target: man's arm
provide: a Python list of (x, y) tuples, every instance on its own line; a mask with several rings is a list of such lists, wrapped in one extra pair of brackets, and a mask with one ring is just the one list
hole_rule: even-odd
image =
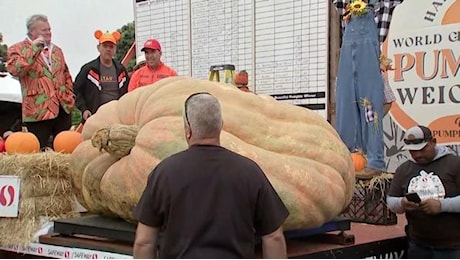
[(88, 73), (88, 69), (84, 66), (83, 66), (80, 71), (77, 75), (75, 81), (73, 85), (73, 91), (75, 95), (75, 100), (76, 105), (78, 108), (82, 113), (83, 114), (88, 108), (86, 102), (85, 94), (85, 90), (86, 78)]
[(156, 258), (157, 254), (157, 249), (156, 245), (158, 236), (158, 228), (145, 225), (139, 222), (137, 227), (134, 245), (133, 252), (133, 259), (149, 259)]
[(272, 233), (262, 236), (262, 246), (263, 258), (269, 259), (267, 258), (283, 259), (287, 258), (287, 249), (282, 227), (280, 227)]
[(40, 54), (41, 50), (38, 46), (34, 45), (28, 45), (20, 43), (13, 45), (8, 48), (8, 52), (7, 71), (11, 73), (15, 77), (22, 76), (32, 69), (35, 63), (37, 58)]

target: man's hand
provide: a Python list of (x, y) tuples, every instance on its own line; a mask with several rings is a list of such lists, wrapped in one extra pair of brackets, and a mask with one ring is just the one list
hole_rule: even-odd
[(87, 110), (85, 110), (82, 114), (82, 118), (85, 122), (92, 114), (91, 111)]
[(409, 201), (406, 197), (403, 197), (401, 202), (401, 206), (403, 207), (405, 211), (410, 211), (415, 210), (420, 208), (419, 204), (414, 202)]
[(32, 41), (32, 44), (42, 48), (45, 46), (45, 40), (43, 36), (41, 35), (40, 34), (37, 38)]
[(441, 203), (439, 200), (433, 199), (426, 199), (428, 200), (423, 200), (420, 204), (420, 206), (421, 210), (427, 214), (433, 215), (438, 214), (441, 212)]

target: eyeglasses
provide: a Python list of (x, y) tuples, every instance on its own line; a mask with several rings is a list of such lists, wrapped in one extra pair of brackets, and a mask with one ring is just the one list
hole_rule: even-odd
[(185, 119), (189, 127), (190, 127), (190, 123), (188, 117), (188, 104), (189, 100), (195, 96), (202, 94), (212, 95), (210, 93), (206, 92), (198, 92), (196, 93), (195, 93), (191, 95), (185, 100), (184, 107), (184, 111)]
[(419, 138), (417, 139), (405, 139), (403, 140), (406, 145), (414, 144), (415, 145), (423, 143), (431, 139), (425, 138)]

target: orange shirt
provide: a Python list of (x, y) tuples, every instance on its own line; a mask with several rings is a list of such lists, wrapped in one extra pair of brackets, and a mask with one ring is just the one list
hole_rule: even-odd
[(29, 39), (24, 40), (9, 47), (8, 54), (7, 70), (14, 76), (18, 77), (21, 84), (23, 97), (22, 104), (22, 118), (24, 122), (33, 122), (53, 119), (58, 116), (60, 105), (69, 114), (72, 110), (75, 104), (72, 79), (62, 51), (58, 46), (52, 44), (47, 53), (31, 43)]
[(137, 88), (142, 87), (146, 85), (152, 84), (161, 79), (172, 76), (177, 76), (177, 72), (171, 68), (162, 63), (160, 63), (157, 68), (153, 70), (148, 66), (146, 65), (134, 72), (131, 77), (128, 87), (128, 92), (130, 92)]

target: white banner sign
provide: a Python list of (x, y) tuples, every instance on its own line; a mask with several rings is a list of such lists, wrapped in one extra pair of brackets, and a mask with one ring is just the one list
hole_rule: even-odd
[(17, 176), (6, 176), (0, 175), (0, 217), (17, 217), (18, 215), (19, 200), (20, 184), (20, 178)]

